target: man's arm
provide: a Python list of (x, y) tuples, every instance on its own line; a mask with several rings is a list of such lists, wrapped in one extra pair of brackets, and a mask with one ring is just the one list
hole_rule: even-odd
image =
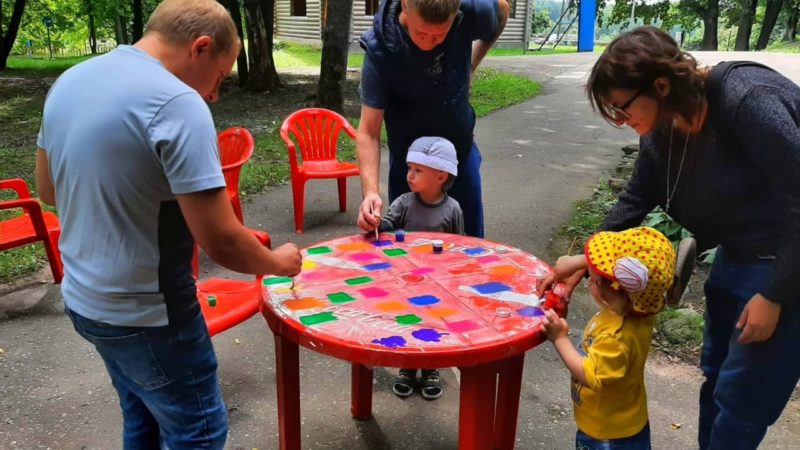
[(266, 248), (243, 226), (237, 220), (224, 187), (189, 194), (177, 195), (177, 199), (189, 229), (200, 247), (217, 263), (236, 272), (262, 275), (267, 274), (293, 276), (300, 272), (302, 260), (298, 248), (293, 244), (285, 244), (273, 251)]
[(472, 68), (472, 73), (474, 73), (489, 50), (499, 37), (505, 28), (510, 12), (510, 7), (507, 0), (496, 0), (498, 4), (498, 17), (497, 30), (495, 36), (490, 41), (480, 40), (473, 41), (471, 62)]
[(379, 192), (380, 144), (380, 135), (384, 113), (383, 109), (376, 109), (362, 104), (361, 115), (356, 142), (356, 150), (362, 188), (363, 200), (359, 211), (358, 226), (367, 231), (371, 231), (381, 223), (379, 218), (383, 205)]
[(48, 159), (45, 150), (39, 148), (37, 151), (35, 167), (36, 189), (40, 200), (51, 206), (56, 206), (56, 202), (54, 188), (52, 181), (49, 174)]

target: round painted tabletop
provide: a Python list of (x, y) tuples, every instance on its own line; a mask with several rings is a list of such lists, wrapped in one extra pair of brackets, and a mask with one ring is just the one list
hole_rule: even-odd
[[(544, 307), (553, 308), (562, 315), (567, 301), (554, 294), (541, 299), (535, 290), (536, 281), (552, 271), (547, 264), (517, 248), (473, 237), (429, 232), (406, 232), (404, 242), (398, 242), (394, 233), (382, 233), (379, 240), (374, 235), (355, 235), (327, 241), (302, 250), (303, 264), (301, 273), (293, 279), (286, 277), (267, 277), (262, 280), (261, 310), (273, 331), (315, 351), (339, 358), (372, 366), (429, 367), (469, 366), (510, 357), (538, 345), (545, 339), (540, 330)], [(442, 240), (444, 244), (442, 253), (434, 253), (432, 240)]]

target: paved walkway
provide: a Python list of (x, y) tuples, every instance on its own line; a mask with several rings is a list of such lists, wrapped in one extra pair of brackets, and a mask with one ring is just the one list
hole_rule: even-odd
[[(545, 82), (542, 94), (533, 100), (494, 113), (478, 122), (475, 136), (482, 150), (487, 237), (509, 243), (543, 256), (555, 228), (570, 217), (573, 202), (589, 195), (606, 170), (614, 166), (621, 156), (620, 146), (637, 141), (632, 131), (613, 129), (590, 111), (582, 86), (596, 54), (538, 56), (487, 59), (486, 65), (527, 76)], [(38, 302), (42, 294), (29, 291), (22, 294), (32, 307), (0, 322), (0, 392), (0, 448), (119, 448), (121, 421), (116, 398), (102, 364), (90, 346), (75, 334), (54, 294)], [(417, 396), (401, 402), (390, 391), (391, 370), (376, 370), (373, 420), (358, 423), (349, 417), (349, 365), (308, 351), (301, 351), (303, 449), (456, 449), (457, 443), (458, 377), (454, 371), (444, 371), (445, 396), (436, 402), (426, 402)], [(272, 337), (261, 317), (257, 317), (215, 338), (225, 399), (230, 410), (230, 449), (277, 449), (277, 427)], [(517, 439), (519, 449), (566, 449), (573, 445), (574, 430), (568, 386), (568, 375), (550, 345), (544, 345), (527, 354)], [(349, 181), (348, 214), (337, 213), (334, 182), (312, 182), (307, 186), (306, 235), (294, 236), (290, 186), (278, 187), (245, 203), (246, 224), (270, 231), (276, 244), (290, 237), (302, 245), (356, 231), (354, 213), (361, 193), (357, 180)], [(654, 360), (648, 364), (647, 375), (654, 448), (689, 449), (694, 448), (697, 392), (701, 378), (694, 367)], [(795, 448), (800, 405), (792, 401), (782, 419), (769, 433), (763, 448)], [(727, 54), (700, 54), (702, 60), (757, 58), (781, 69), (800, 83), (800, 55), (751, 54)], [(590, 299), (580, 293), (574, 297), (568, 320), (579, 331), (595, 309)], [(0, 297), (0, 310), (11, 301)], [(218, 268), (205, 273), (222, 273)]]

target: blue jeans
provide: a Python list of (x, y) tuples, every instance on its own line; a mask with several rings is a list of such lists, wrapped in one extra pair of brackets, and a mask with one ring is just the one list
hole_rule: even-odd
[[(473, 143), (472, 148), (466, 158), (458, 162), (458, 174), (452, 187), (447, 193), (459, 202), (463, 213), (465, 231), (466, 235), (483, 238), (484, 234), (483, 208), (480, 171), (480, 167), (482, 159), (478, 147)], [(395, 157), (394, 153), (390, 153), (389, 164), (389, 174), (388, 191), (390, 203), (401, 195), (410, 191), (407, 180), (407, 166), (406, 161)]]
[(650, 428), (648, 423), (641, 431), (633, 436), (624, 438), (605, 440), (597, 440), (579, 430), (577, 432), (575, 445), (577, 450), (651, 450)]
[(797, 347), (800, 342), (800, 307), (782, 307), (778, 324), (771, 338), (764, 342), (741, 344), (737, 341), (742, 331), (734, 328), (746, 303), (757, 293), (764, 293), (771, 283), (773, 260), (741, 262), (726, 259), (724, 250), (719, 247), (705, 289), (707, 303), (704, 342), (701, 357), (701, 367), (706, 379), (701, 388), (698, 442), (701, 449), (756, 449), (770, 426), (778, 419), (800, 378), (800, 358), (796, 357)]
[(123, 444), (125, 450), (149, 450), (167, 446), (170, 450), (191, 449), (222, 449), (227, 438), (228, 420), (216, 372), (217, 362), (204, 319), (198, 308), (196, 316), (181, 327), (127, 327), (110, 325), (85, 318), (67, 308), (66, 311), (78, 333), (95, 347), (105, 363), (113, 385), (117, 391), (124, 421)]

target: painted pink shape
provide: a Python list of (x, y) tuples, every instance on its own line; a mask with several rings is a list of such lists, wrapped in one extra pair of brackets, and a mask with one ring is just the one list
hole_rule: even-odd
[(314, 281), (326, 278), (326, 272), (321, 270), (312, 270), (310, 271), (302, 272), (299, 278), (303, 281)]
[(389, 295), (389, 292), (383, 289), (375, 287), (369, 287), (371, 288), (360, 289), (359, 291), (365, 296), (369, 298), (382, 297)]
[(447, 323), (447, 328), (451, 331), (458, 333), (462, 333), (474, 330), (481, 328), (481, 325), (471, 320), (462, 320), (464, 321), (452, 322)]
[(357, 253), (350, 255), (347, 257), (355, 261), (368, 261), (376, 259), (380, 259), (381, 258), (377, 255), (373, 253), (361, 252), (362, 253)]
[(432, 268), (420, 268), (412, 271), (409, 273), (416, 275), (424, 275), (432, 272), (435, 270)]
[(481, 257), (477, 258), (477, 261), (484, 264), (492, 262), (500, 261), (501, 259), (499, 256), (495, 255), (488, 255)]

